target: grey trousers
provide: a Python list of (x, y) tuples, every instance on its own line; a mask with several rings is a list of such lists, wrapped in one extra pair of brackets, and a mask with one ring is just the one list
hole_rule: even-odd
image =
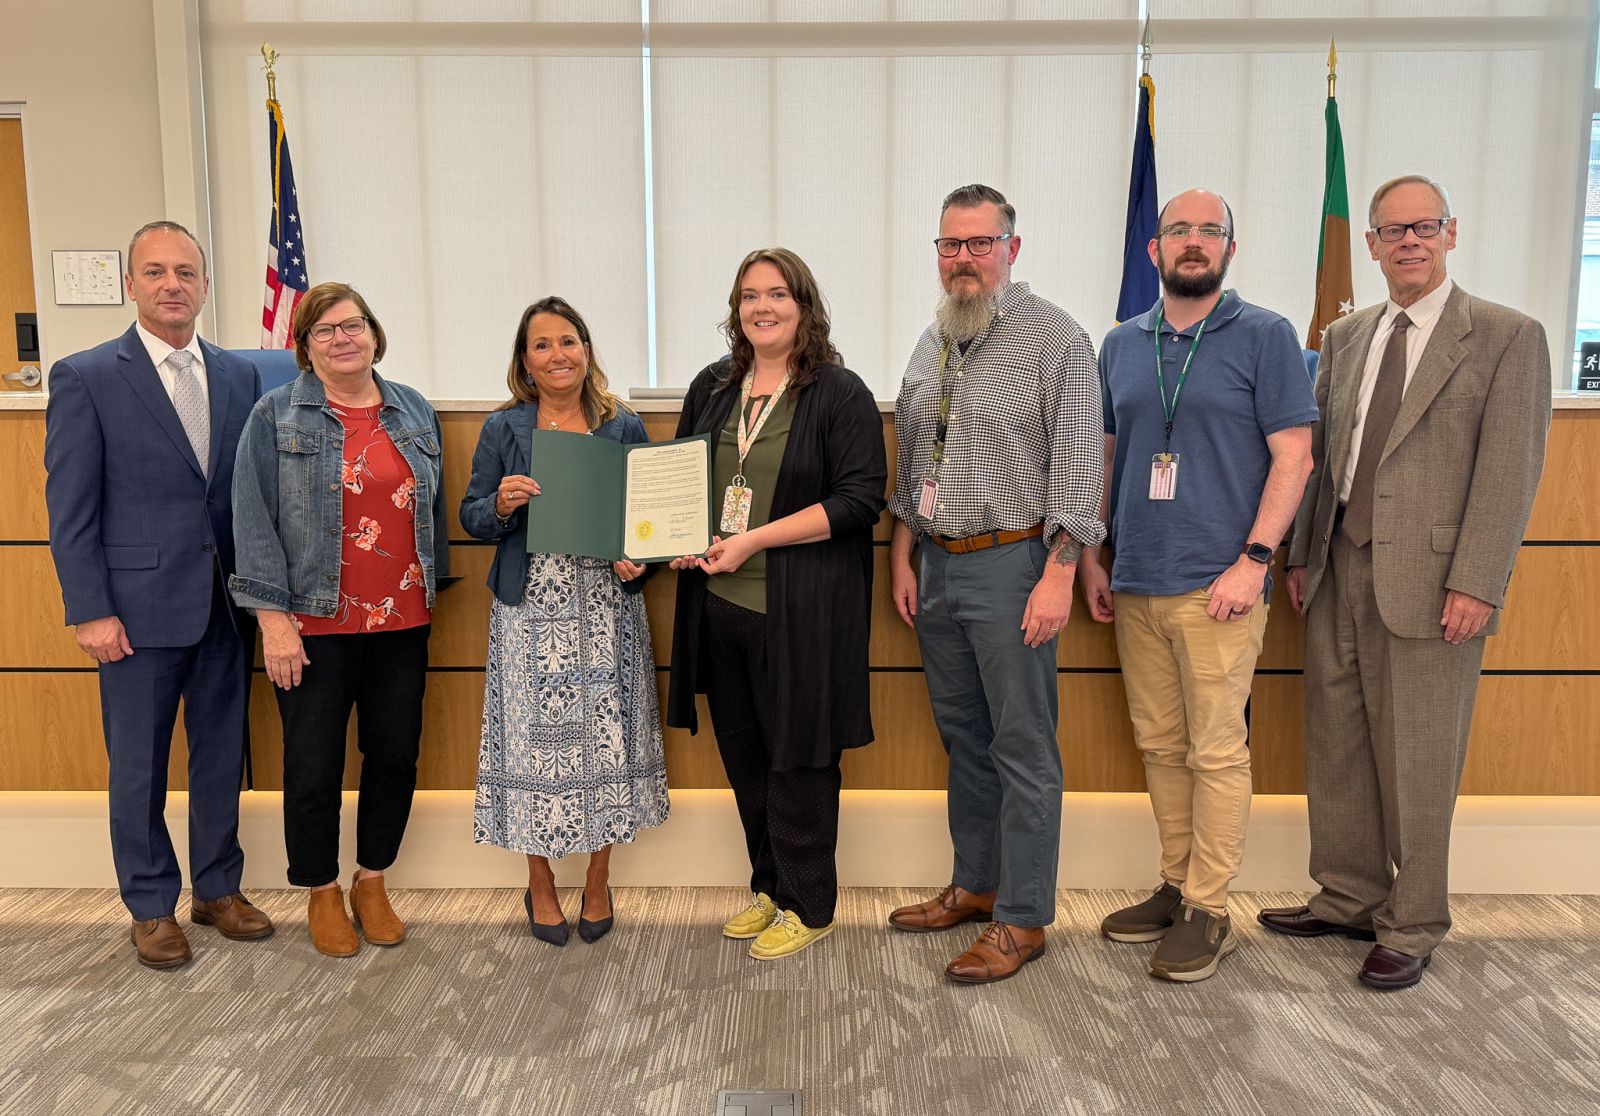
[(1465, 758), (1484, 645), (1481, 636), (1453, 646), (1440, 638), (1426, 640), (1398, 638), (1382, 623), (1375, 596), (1370, 548), (1356, 548), (1340, 532), (1335, 538), (1328, 568), (1308, 615), (1305, 676), (1306, 754), (1311, 845), (1310, 872), (1322, 890), (1309, 901), (1312, 914), (1326, 921), (1375, 930), (1379, 943), (1415, 956), (1427, 956), (1444, 937), (1451, 924), (1448, 895), (1449, 844), (1454, 808)]
[(1057, 739), (1056, 638), (1029, 649), (1020, 627), (1027, 600), (1043, 569), (1045, 548), (1038, 538), (955, 556), (933, 545), (922, 546), (916, 629), (936, 724), (949, 757), (948, 814), (954, 852), (953, 883), (973, 893), (997, 892), (994, 919), (1021, 927), (1040, 927), (1053, 923), (1063, 774)]

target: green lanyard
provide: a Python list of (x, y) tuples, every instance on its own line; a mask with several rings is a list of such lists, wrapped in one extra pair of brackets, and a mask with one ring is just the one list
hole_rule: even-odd
[(1170, 441), (1181, 390), (1189, 373), (1192, 361), (1199, 347), (1204, 331), (1210, 320), (1230, 292), (1224, 291), (1202, 321), (1196, 332), (1175, 384), (1169, 405), (1166, 392), (1161, 352), (1161, 328), (1163, 320), (1163, 310), (1159, 305), (1155, 312), (1155, 368), (1165, 421), (1164, 432), (1163, 459), (1170, 457)]
[(964, 364), (965, 358), (964, 354), (958, 357), (956, 368), (956, 376), (947, 376), (950, 353), (950, 347), (947, 343), (942, 350), (939, 366), (940, 388), (940, 402), (932, 458), (935, 476), (944, 459), (946, 442), (953, 403), (954, 383)]

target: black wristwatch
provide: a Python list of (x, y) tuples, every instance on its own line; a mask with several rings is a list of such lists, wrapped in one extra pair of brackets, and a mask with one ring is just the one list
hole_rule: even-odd
[(1273, 557), (1273, 549), (1263, 544), (1248, 541), (1242, 552), (1244, 556), (1257, 563), (1264, 565), (1270, 565)]

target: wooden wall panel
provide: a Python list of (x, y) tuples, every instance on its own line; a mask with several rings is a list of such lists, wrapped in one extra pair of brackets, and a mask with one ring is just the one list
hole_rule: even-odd
[(1596, 726), (1600, 726), (1600, 676), (1485, 676), (1480, 683), (1462, 791), (1467, 794), (1553, 795), (1600, 795), (1600, 751), (1595, 742)]
[(1524, 546), (1520, 551), (1508, 591), (1499, 633), (1486, 641), (1484, 669), (1600, 670), (1600, 546)]
[(1534, 540), (1600, 540), (1600, 501), (1595, 500), (1593, 488), (1594, 464), (1600, 452), (1600, 410), (1574, 410), (1554, 411), (1547, 449), (1544, 472), (1525, 537)]
[(48, 522), (44, 499), (44, 411), (0, 411), (0, 483), (4, 484), (4, 497), (0, 499), (0, 541), (21, 540), (44, 540), (48, 538)]
[(26, 668), (51, 667), (79, 668), (93, 665), (93, 661), (77, 647), (73, 630), (65, 626), (63, 600), (48, 547), (39, 545), (0, 546), (0, 631), (5, 635), (0, 641), (0, 667)]
[(1257, 675), (1252, 686), (1250, 717), (1253, 786), (1257, 794), (1304, 794), (1304, 726), (1302, 677), (1295, 675)]

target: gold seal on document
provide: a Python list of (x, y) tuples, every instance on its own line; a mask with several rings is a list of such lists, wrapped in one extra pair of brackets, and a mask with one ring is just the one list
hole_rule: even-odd
[(654, 535), (654, 525), (649, 521), (640, 521), (636, 526), (635, 531), (637, 538), (642, 541), (647, 541)]

